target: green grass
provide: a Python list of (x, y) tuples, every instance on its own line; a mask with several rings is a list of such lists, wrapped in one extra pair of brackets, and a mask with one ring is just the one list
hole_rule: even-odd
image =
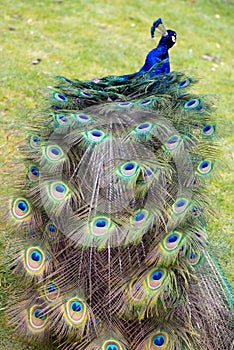
[[(233, 243), (233, 223), (232, 218), (234, 197), (233, 174), (231, 170), (234, 164), (233, 133), (233, 106), (232, 97), (234, 81), (231, 33), (233, 29), (232, 22), (234, 6), (232, 1), (217, 0), (163, 1), (147, 0), (104, 0), (97, 2), (89, 0), (71, 1), (0, 0), (1, 22), (0, 61), (0, 122), (1, 134), (0, 138), (1, 190), (3, 201), (7, 200), (13, 183), (18, 177), (16, 164), (20, 159), (17, 146), (18, 141), (24, 137), (24, 129), (34, 121), (29, 111), (37, 108), (41, 101), (40, 93), (43, 88), (50, 84), (52, 75), (59, 74), (72, 78), (84, 79), (112, 74), (121, 74), (133, 72), (141, 66), (147, 52), (156, 44), (150, 39), (149, 31), (152, 21), (161, 16), (168, 27), (177, 31), (178, 35), (177, 45), (171, 50), (171, 64), (173, 69), (188, 72), (201, 79), (196, 90), (202, 93), (216, 94), (217, 115), (220, 120), (220, 144), (223, 151), (218, 178), (209, 186), (214, 208), (217, 212), (216, 219), (212, 219), (209, 225), (211, 239), (224, 271), (229, 281), (233, 282), (234, 275), (231, 269), (233, 258), (230, 247)], [(35, 345), (29, 346), (14, 339), (3, 315), (0, 319), (0, 349), (42, 349)], [(4, 308), (6, 297), (14, 285), (14, 281), (7, 276), (7, 269), (2, 258), (0, 274), (1, 289), (0, 298), (0, 308)], [(5, 220), (3, 217), (0, 223), (2, 234), (0, 243), (2, 252), (7, 241), (11, 239), (7, 232)], [(215, 62), (202, 59), (204, 53), (217, 58)], [(39, 57), (42, 61), (37, 65), (32, 65), (31, 62)]]

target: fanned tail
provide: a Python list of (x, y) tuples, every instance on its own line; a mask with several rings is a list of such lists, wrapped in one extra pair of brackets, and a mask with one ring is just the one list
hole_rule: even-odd
[(178, 72), (153, 77), (148, 73), (126, 79), (111, 76), (95, 81), (72, 81), (60, 76), (54, 88), (50, 88), (48, 94), (49, 108), (42, 112), (23, 148), (27, 169), (26, 180), (22, 190), (15, 194), (10, 202), (9, 214), (15, 236), (8, 248), (12, 270), (15, 280), (15, 288), (7, 308), (8, 317), (18, 333), (50, 341), (55, 336), (60, 347), (67, 350), (80, 349), (124, 350), (163, 349), (172, 350), (187, 349), (230, 350), (232, 346), (232, 301), (225, 280), (210, 253), (206, 224), (211, 212), (205, 189), (205, 185), (212, 175), (217, 163), (216, 127), (214, 121), (212, 104), (206, 96), (191, 94), (187, 91), (196, 81), (191, 77)]

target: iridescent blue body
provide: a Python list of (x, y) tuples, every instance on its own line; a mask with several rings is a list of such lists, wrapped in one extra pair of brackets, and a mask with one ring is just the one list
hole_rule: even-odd
[[(124, 78), (128, 78), (138, 76), (143, 74), (151, 70), (150, 75), (152, 77), (156, 75), (166, 74), (170, 73), (170, 69), (169, 54), (168, 52), (171, 47), (175, 44), (176, 40), (176, 32), (175, 32), (171, 30), (166, 30), (167, 35), (162, 35), (162, 36), (156, 48), (155, 48), (148, 53), (146, 57), (145, 62), (141, 69), (139, 71), (132, 74), (124, 75), (120, 77)], [(155, 65), (155, 69), (151, 69), (154, 67)]]

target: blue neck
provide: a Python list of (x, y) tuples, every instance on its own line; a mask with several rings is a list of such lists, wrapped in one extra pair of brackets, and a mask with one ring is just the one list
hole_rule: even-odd
[(150, 76), (152, 76), (171, 73), (170, 72), (170, 66), (168, 50), (174, 45), (174, 43), (171, 39), (172, 36), (176, 33), (170, 30), (169, 29), (169, 33), (166, 37), (162, 36), (156, 48), (155, 48), (148, 53), (146, 57), (144, 65), (142, 66), (140, 70), (132, 74), (124, 75), (120, 77), (126, 79), (133, 77), (141, 75), (150, 70), (153, 66), (157, 66), (150, 72)]

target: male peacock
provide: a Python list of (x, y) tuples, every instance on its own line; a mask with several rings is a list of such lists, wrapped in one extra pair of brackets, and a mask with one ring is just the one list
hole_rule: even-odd
[(190, 77), (178, 72), (170, 72), (168, 50), (176, 41), (176, 32), (164, 28), (159, 18), (153, 25), (151, 32), (152, 38), (157, 27), (161, 32), (162, 37), (157, 47), (148, 54), (144, 65), (139, 72), (123, 76), (110, 76), (89, 81), (71, 80), (59, 76), (55, 87), (48, 94), (49, 107), (39, 114), (23, 149), (27, 171), (26, 179), (11, 201), (9, 213), (12, 221), (12, 233), (15, 237), (8, 250), (15, 281), (15, 292), (9, 302), (8, 315), (17, 332), (22, 336), (35, 337), (48, 344), (53, 341), (62, 349), (113, 350), (177, 350), (181, 349), (206, 350), (230, 350), (232, 346), (232, 329), (231, 324), (232, 310), (230, 290), (210, 251), (207, 235), (206, 220), (211, 211), (209, 206), (205, 185), (212, 175), (217, 151), (212, 103), (205, 97), (189, 93), (188, 89), (195, 81)]

